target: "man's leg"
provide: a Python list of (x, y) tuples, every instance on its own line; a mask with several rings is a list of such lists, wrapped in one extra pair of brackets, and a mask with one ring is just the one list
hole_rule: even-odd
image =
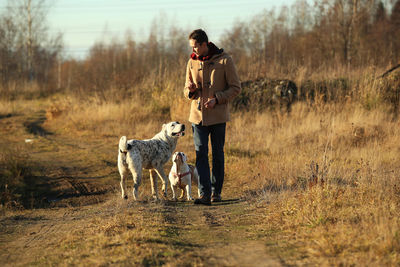
[(220, 196), (224, 180), (224, 145), (225, 141), (226, 123), (225, 123), (214, 125), (209, 127), (211, 128), (210, 132), (211, 136), (212, 154), (212, 179), (211, 177), (212, 193), (215, 195)]
[(203, 126), (194, 124), (192, 124), (193, 135), (195, 148), (196, 152), (196, 167), (198, 172), (199, 178), (199, 187), (200, 195), (204, 197), (210, 197), (211, 195), (210, 169), (208, 159), (208, 147), (209, 129), (207, 126)]

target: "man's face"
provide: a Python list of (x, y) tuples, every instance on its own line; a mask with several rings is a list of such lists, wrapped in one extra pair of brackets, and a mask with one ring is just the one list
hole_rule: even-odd
[(208, 51), (207, 43), (205, 42), (201, 43), (201, 44), (196, 41), (197, 40), (191, 39), (189, 40), (190, 46), (191, 48), (192, 46), (192, 51), (198, 56), (203, 56), (207, 55)]

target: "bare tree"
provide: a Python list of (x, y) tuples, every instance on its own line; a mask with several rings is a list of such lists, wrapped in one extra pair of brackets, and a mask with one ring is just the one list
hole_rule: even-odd
[(391, 44), (392, 50), (391, 48), (392, 54), (392, 63), (399, 63), (400, 59), (400, 51), (399, 53), (400, 47), (400, 0), (397, 0), (393, 7), (392, 12), (390, 17), (391, 31), (392, 41), (391, 39)]
[(0, 20), (0, 82), (3, 84), (7, 84), (9, 80), (13, 78), (13, 76), (17, 69), (16, 65), (18, 60), (16, 56), (16, 46), (17, 30), (11, 18), (1, 17)]
[[(23, 54), (22, 70), (27, 74), (29, 81), (32, 81), (37, 76), (38, 72), (37, 68), (42, 66), (38, 66), (38, 64), (48, 65), (49, 64), (48, 60), (53, 59), (54, 53), (58, 53), (62, 47), (62, 40), (60, 35), (52, 39), (48, 38), (48, 26), (46, 22), (46, 18), (49, 8), (49, 4), (44, 0), (9, 0), (7, 16), (11, 18), (17, 29), (17, 45)], [(50, 55), (45, 53), (46, 51), (50, 53)], [(48, 47), (51, 51), (47, 51)], [(46, 62), (41, 62), (42, 60)]]

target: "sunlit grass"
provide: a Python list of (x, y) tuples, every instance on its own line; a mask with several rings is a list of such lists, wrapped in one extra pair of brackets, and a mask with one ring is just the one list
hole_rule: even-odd
[[(397, 265), (400, 260), (400, 148), (400, 124), (389, 104), (384, 101), (379, 86), (363, 72), (349, 74), (355, 77), (351, 83), (351, 94), (338, 103), (326, 103), (320, 99), (295, 103), (289, 113), (277, 111), (253, 112), (234, 112), (228, 124), (225, 149), (226, 154), (226, 181), (222, 198), (243, 198), (260, 207), (255, 213), (259, 213), (260, 220), (254, 222), (255, 227), (264, 233), (260, 238), (276, 241), (278, 248), (267, 245), (269, 251), (285, 251), (282, 261), (288, 264), (359, 265)], [(0, 106), (0, 117), (44, 108), (47, 112), (44, 126), (56, 134), (89, 139), (103, 140), (116, 148), (118, 139), (122, 135), (137, 139), (150, 138), (160, 130), (163, 123), (172, 120), (179, 120), (187, 125), (187, 135), (179, 141), (177, 149), (186, 153), (193, 164), (195, 156), (190, 126), (187, 120), (189, 102), (182, 100), (181, 90), (170, 86), (167, 91), (144, 99), (139, 96), (104, 99), (92, 96), (84, 99), (73, 95), (63, 95), (43, 100), (3, 100)], [(104, 263), (103, 255), (108, 253), (115, 263), (160, 264), (174, 253), (166, 244), (156, 242), (160, 238), (158, 228), (162, 223), (156, 215), (152, 225), (144, 225), (141, 212), (104, 219), (92, 219), (86, 229), (73, 232), (62, 244), (64, 253), (59, 252), (56, 256), (46, 255), (39, 263), (53, 263), (64, 260), (70, 264), (82, 263), (100, 265)], [(135, 244), (140, 244), (140, 260), (118, 255), (135, 250)], [(300, 70), (296, 79), (302, 81), (306, 79), (307, 70)], [(165, 104), (169, 92), (173, 100)], [(338, 70), (342, 76), (346, 70)], [(163, 249), (166, 254), (158, 254)], [(108, 157), (115, 158), (115, 153)]]

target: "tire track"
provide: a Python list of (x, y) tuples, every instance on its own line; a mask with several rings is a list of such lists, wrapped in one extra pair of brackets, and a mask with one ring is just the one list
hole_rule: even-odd
[[(172, 237), (176, 243), (184, 245), (180, 249), (187, 252), (178, 256), (177, 266), (185, 265), (189, 262), (198, 262), (205, 266), (281, 266), (280, 261), (270, 256), (267, 252), (265, 244), (262, 240), (254, 240), (249, 234), (241, 223), (241, 217), (246, 211), (246, 205), (244, 202), (233, 201), (229, 205), (213, 205), (209, 207), (198, 206), (191, 203), (187, 203), (171, 207), (165, 209), (165, 213), (164, 220), (179, 225), (179, 227), (176, 235)], [(242, 213), (237, 211), (242, 209)]]
[(46, 121), (45, 110), (41, 110), (32, 115), (34, 116), (29, 118), (23, 123), (23, 125), (27, 131), (28, 132), (36, 136), (40, 136), (45, 137), (53, 134), (42, 127), (43, 123)]
[(203, 211), (202, 216), (202, 218), (205, 223), (206, 224), (213, 227), (216, 226), (223, 226), (223, 221), (219, 218), (218, 217), (220, 216), (217, 216), (209, 211)]
[(50, 235), (58, 233), (62, 226), (58, 224), (52, 223), (51, 224), (47, 224), (41, 225), (39, 230), (36, 232), (32, 232), (28, 235), (32, 236), (32, 237), (23, 242), (23, 247), (26, 248), (37, 247), (38, 243), (46, 240), (49, 240)]
[[(68, 232), (69, 227), (67, 226), (73, 221), (80, 217), (78, 216), (74, 216), (75, 212), (71, 209), (68, 209), (62, 212), (62, 216), (54, 218), (49, 220), (47, 219), (44, 221), (38, 221), (38, 226), (40, 227), (38, 231), (33, 230), (26, 236), (27, 240), (23, 244), (24, 248), (30, 248), (38, 245), (38, 242), (42, 242), (53, 238), (50, 237), (57, 235), (61, 232)], [(63, 229), (68, 229), (65, 231), (61, 230)]]

